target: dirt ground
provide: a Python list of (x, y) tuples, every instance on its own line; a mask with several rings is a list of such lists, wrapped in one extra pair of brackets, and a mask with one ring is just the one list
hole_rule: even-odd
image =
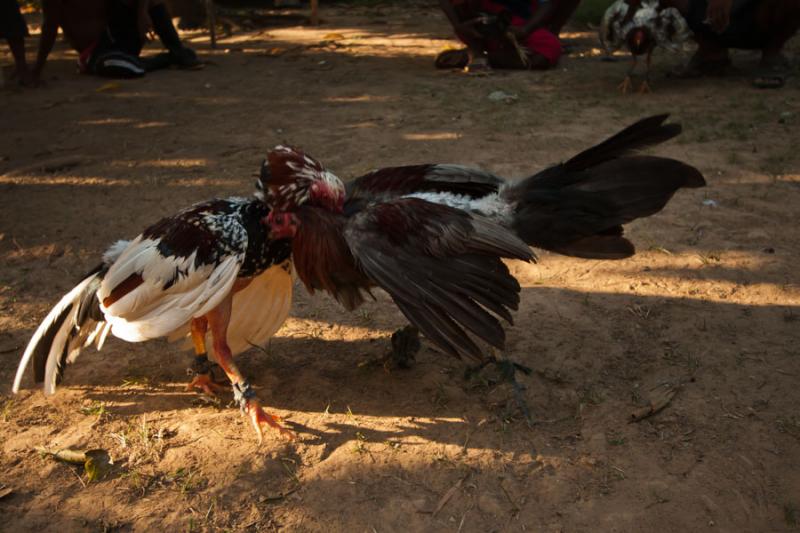
[[(622, 96), (615, 91), (628, 62), (601, 62), (594, 34), (576, 31), (565, 36), (572, 49), (558, 69), (544, 73), (513, 72), (477, 78), (431, 68), (436, 52), (454, 45), (443, 16), (432, 8), (332, 7), (323, 5), (324, 25), (235, 33), (211, 51), (205, 33), (184, 34), (209, 65), (198, 72), (169, 71), (115, 84), (74, 74), (75, 54), (57, 45), (42, 90), (0, 92), (0, 477), (0, 530), (9, 531), (513, 531), (796, 531), (800, 517), (800, 291), (798, 287), (800, 183), (798, 80), (777, 91), (757, 91), (748, 84), (757, 55), (737, 53), (738, 73), (724, 79), (681, 82), (664, 76), (687, 56), (661, 54), (655, 59), (652, 96)], [(663, 213), (627, 228), (640, 253), (625, 261), (585, 261), (541, 253), (540, 264), (511, 264), (523, 287), (522, 304), (508, 333), (507, 356), (535, 370), (520, 378), (536, 424), (527, 426), (507, 385), (498, 385), (491, 371), (465, 380), (464, 364), (425, 346), (411, 371), (383, 368), (390, 333), (405, 322), (384, 294), (355, 314), (346, 314), (326, 296), (310, 297), (298, 286), (292, 317), (264, 351), (252, 350), (239, 359), (261, 396), (299, 435), (295, 443), (269, 432), (261, 447), (235, 407), (209, 405), (183, 389), (189, 357), (165, 341), (134, 345), (111, 339), (102, 352), (88, 351), (67, 372), (64, 384), (52, 399), (30, 387), (12, 398), (10, 389), (19, 356), (40, 319), (117, 238), (134, 236), (149, 223), (195, 201), (217, 196), (249, 194), (265, 150), (281, 141), (301, 145), (344, 178), (390, 164), (452, 162), (478, 166), (516, 178), (568, 157), (643, 115), (670, 111), (686, 132), (655, 152), (692, 163), (706, 173), (708, 188), (680, 192)], [(35, 446), (107, 449), (116, 463), (106, 479), (87, 483), (83, 470), (39, 454)], [(634, 411), (677, 390), (662, 412), (631, 424)], [(509, 103), (490, 101), (488, 94), (500, 90), (517, 97)]]

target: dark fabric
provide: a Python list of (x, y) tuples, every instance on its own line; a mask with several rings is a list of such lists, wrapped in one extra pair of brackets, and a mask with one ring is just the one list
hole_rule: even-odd
[(760, 49), (766, 44), (769, 38), (769, 34), (758, 29), (756, 12), (764, 0), (733, 0), (730, 24), (722, 34), (715, 33), (709, 25), (705, 23), (708, 4), (708, 0), (691, 0), (687, 20), (688, 25), (697, 36), (714, 42), (725, 48), (750, 49)]
[(492, 3), (501, 5), (508, 10), (515, 16), (525, 19), (529, 19), (532, 15), (534, 11), (534, 5), (540, 3), (536, 0), (492, 0)]
[(109, 18), (107, 29), (101, 37), (93, 54), (94, 59), (113, 51), (118, 51), (138, 59), (144, 44), (138, 28), (138, 19), (135, 2), (132, 6), (125, 5), (121, 0), (112, 0), (108, 2)]
[(172, 22), (172, 20), (166, 7), (163, 3), (152, 7), (148, 11), (149, 15), (155, 32), (159, 37), (163, 44), (168, 50), (173, 51), (180, 49), (182, 46), (179, 36)]
[(18, 4), (16, 0), (0, 0), (0, 38), (8, 39), (21, 38), (28, 36), (27, 26), (21, 12)]
[(105, 77), (124, 79), (142, 77), (146, 72), (145, 65), (139, 58), (118, 50), (109, 50), (99, 54), (95, 54), (90, 68), (90, 72), (97, 75)]

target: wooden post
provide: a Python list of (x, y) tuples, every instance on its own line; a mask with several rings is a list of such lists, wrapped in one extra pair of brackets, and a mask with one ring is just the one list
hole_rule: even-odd
[(311, 6), (311, 25), (319, 25), (319, 14), (318, 10), (319, 4), (318, 0), (310, 0)]
[(212, 49), (216, 49), (216, 30), (215, 9), (214, 0), (205, 0), (206, 9), (209, 28), (210, 34), (210, 43)]

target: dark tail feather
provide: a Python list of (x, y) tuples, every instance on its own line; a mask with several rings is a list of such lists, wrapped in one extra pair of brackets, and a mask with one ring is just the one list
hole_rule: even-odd
[(567, 171), (580, 171), (610, 160), (629, 154), (633, 151), (663, 143), (681, 134), (682, 128), (680, 124), (663, 124), (670, 115), (662, 114), (640, 120), (604, 141), (578, 154), (563, 164)]
[(95, 295), (98, 289), (106, 268), (101, 267), (94, 270), (56, 304), (37, 329), (27, 347), (19, 364), (13, 386), (13, 392), (18, 392), (25, 369), (32, 359), (35, 382), (44, 382), (45, 393), (54, 393), (56, 384), (61, 380), (67, 362), (72, 362), (84, 347), (97, 339), (97, 335), (106, 333), (104, 320)]
[(528, 244), (571, 256), (596, 259), (618, 259), (631, 256), (635, 251), (633, 244), (623, 237), (623, 225), (636, 219), (653, 215), (662, 209), (678, 189), (702, 187), (706, 181), (697, 169), (676, 160), (658, 157), (629, 155), (635, 150), (665, 141), (681, 132), (680, 124), (662, 124), (668, 115), (661, 115), (640, 121), (594, 147), (582, 152), (565, 163), (551, 167), (509, 188), (503, 195), (517, 206), (512, 225), (517, 235)]

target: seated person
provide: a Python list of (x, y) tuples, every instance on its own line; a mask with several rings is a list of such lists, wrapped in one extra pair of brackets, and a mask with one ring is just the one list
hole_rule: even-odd
[[(164, 3), (159, 0), (43, 0), (43, 24), (37, 59), (33, 74), (38, 79), (56, 39), (59, 26), (70, 45), (80, 54), (79, 65), (81, 72), (116, 78), (133, 78), (143, 76), (146, 72), (174, 65), (185, 68), (194, 68), (200, 66), (194, 51), (183, 46)], [(145, 39), (150, 24), (168, 51), (148, 58), (139, 58)]]
[(459, 39), (467, 45), (467, 49), (445, 51), (438, 55), (436, 62), (437, 68), (466, 68), (470, 71), (485, 71), (491, 68), (528, 69), (546, 69), (556, 65), (562, 53), (562, 48), (558, 36), (580, 0), (440, 0), (441, 6), (454, 28)]
[(665, 0), (665, 4), (676, 7), (686, 19), (698, 44), (698, 50), (687, 66), (677, 74), (682, 77), (696, 77), (708, 74), (721, 74), (730, 66), (729, 49), (752, 49), (761, 50), (760, 67), (753, 80), (754, 85), (760, 88), (779, 88), (783, 86), (790, 71), (789, 62), (783, 54), (784, 44), (800, 29), (800, 0)]
[(25, 54), (25, 38), (28, 34), (27, 26), (24, 19), (21, 14), (19, 6), (16, 0), (0, 0), (0, 39), (4, 39), (7, 41), (15, 62), (15, 74), (20, 85), (26, 86), (32, 84), (32, 76), (27, 66)]

